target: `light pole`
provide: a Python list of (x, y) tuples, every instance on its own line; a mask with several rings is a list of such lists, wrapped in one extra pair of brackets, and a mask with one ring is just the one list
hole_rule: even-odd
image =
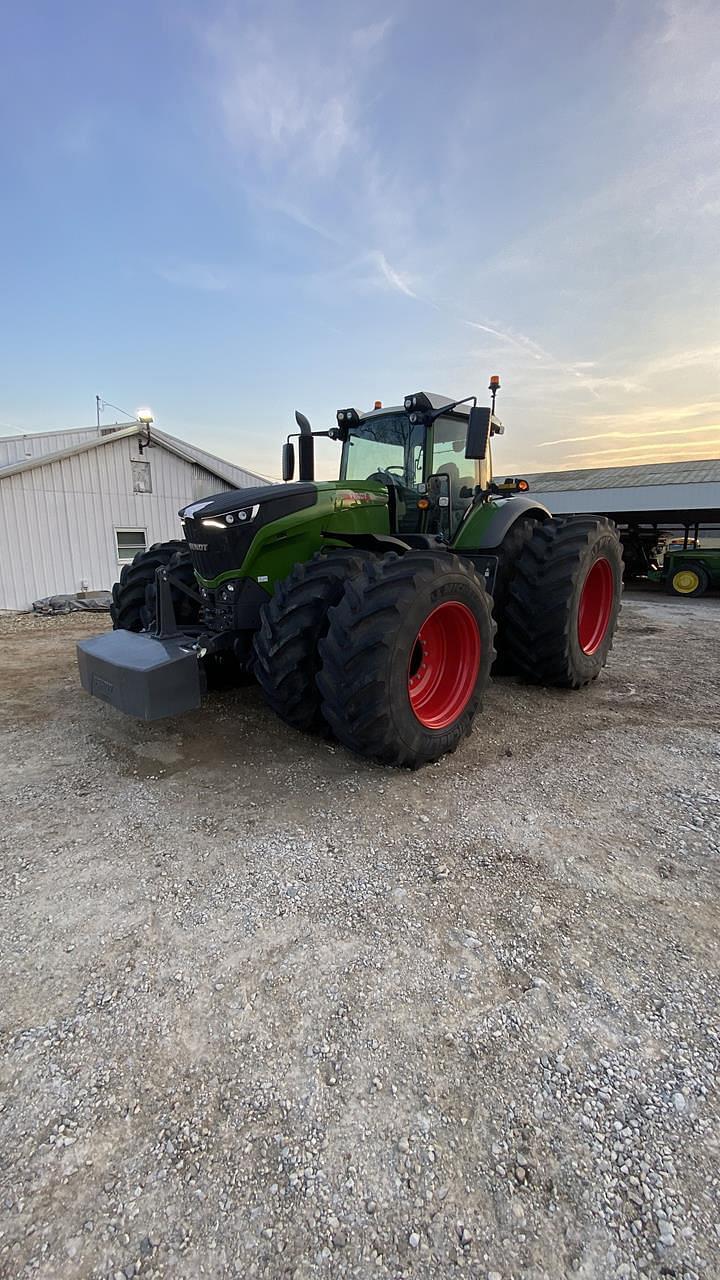
[(96, 395), (96, 404), (97, 426), (100, 430), (101, 422), (100, 424), (101, 411), (106, 407), (114, 409), (121, 414), (125, 415), (126, 419), (136, 421), (144, 425), (149, 429), (154, 420), (154, 416), (151, 409), (147, 407), (139, 408), (134, 415), (128, 411), (121, 407), (104, 400), (100, 395)]
[(154, 420), (152, 412), (149, 408), (145, 407), (137, 410), (136, 415), (137, 420), (146, 427), (146, 436), (144, 442), (141, 436), (138, 442), (139, 451), (141, 455), (146, 447), (150, 446), (150, 426)]

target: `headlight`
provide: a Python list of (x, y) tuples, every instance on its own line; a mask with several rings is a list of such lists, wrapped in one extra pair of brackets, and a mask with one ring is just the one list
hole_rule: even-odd
[(201, 520), (202, 525), (221, 529), (236, 523), (247, 523), (255, 519), (259, 511), (259, 504), (256, 504), (248, 508), (242, 508), (235, 511), (226, 513), (221, 517), (206, 518)]
[(345, 423), (357, 425), (359, 422), (359, 415), (356, 409), (352, 408), (349, 408), (344, 410), (338, 410), (336, 414), (336, 420), (340, 423)]

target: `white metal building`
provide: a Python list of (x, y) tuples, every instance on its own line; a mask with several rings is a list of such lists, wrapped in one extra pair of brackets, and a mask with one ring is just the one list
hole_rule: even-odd
[(267, 484), (267, 480), (155, 428), (133, 423), (114, 426), (0, 438), (0, 610), (29, 610), (33, 601), (50, 595), (109, 589), (118, 577), (122, 564), (153, 543), (183, 536), (177, 510), (192, 501), (224, 490)]

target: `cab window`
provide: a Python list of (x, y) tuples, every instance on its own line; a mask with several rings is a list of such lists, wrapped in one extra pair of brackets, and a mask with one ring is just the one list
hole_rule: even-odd
[(424, 453), (424, 432), (421, 426), (411, 425), (406, 414), (386, 414), (364, 421), (352, 428), (349, 436), (343, 447), (340, 479), (356, 481), (374, 478), (387, 483), (387, 473), (406, 488), (415, 488), (423, 481)]
[(451, 506), (454, 525), (470, 504), (475, 484), (474, 466), (471, 460), (466, 459), (464, 455), (466, 440), (467, 423), (465, 419), (454, 420), (450, 418), (442, 418), (435, 421), (434, 432), (432, 468), (434, 473), (445, 474), (449, 477)]

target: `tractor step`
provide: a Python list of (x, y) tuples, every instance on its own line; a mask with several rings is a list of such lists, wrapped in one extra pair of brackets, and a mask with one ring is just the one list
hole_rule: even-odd
[(77, 653), (81, 684), (87, 692), (129, 715), (148, 721), (180, 714), (200, 707), (205, 683), (192, 637), (179, 634), (162, 640), (149, 634), (115, 630), (77, 643)]

